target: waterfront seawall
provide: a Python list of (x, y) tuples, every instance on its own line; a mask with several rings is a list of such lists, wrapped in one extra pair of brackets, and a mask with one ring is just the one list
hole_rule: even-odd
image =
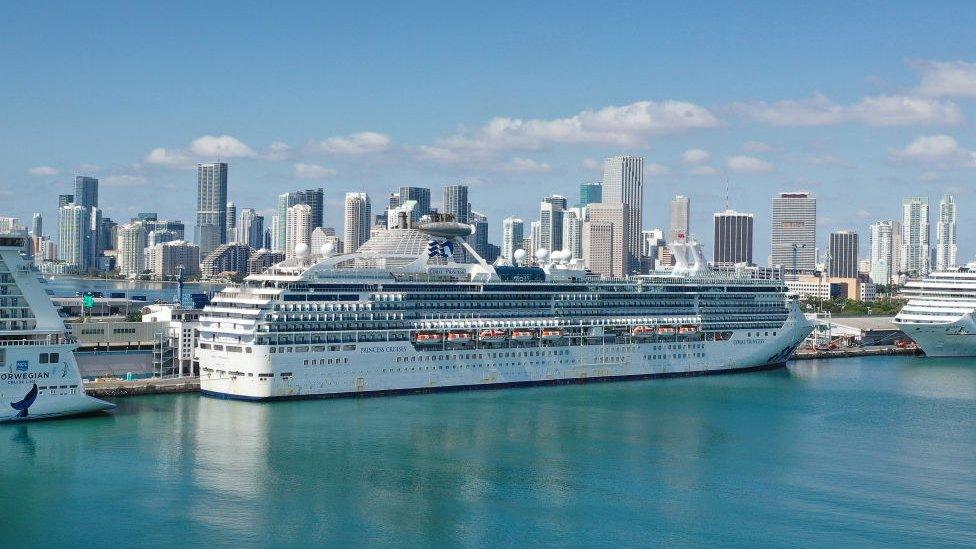
[(99, 398), (131, 396), (157, 394), (181, 393), (198, 392), (200, 388), (199, 378), (188, 378), (166, 379), (151, 378), (145, 379), (128, 381), (122, 380), (106, 380), (102, 379), (84, 383), (86, 393), (90, 396)]

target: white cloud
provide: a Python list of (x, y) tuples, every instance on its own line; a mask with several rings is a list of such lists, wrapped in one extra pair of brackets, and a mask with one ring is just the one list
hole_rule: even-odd
[(268, 147), (263, 156), (269, 160), (285, 160), (292, 157), (294, 151), (290, 145), (280, 141), (275, 141)]
[(541, 163), (531, 159), (515, 157), (508, 161), (499, 165), (498, 170), (503, 171), (522, 173), (545, 173), (551, 170), (550, 165), (546, 163)]
[(150, 182), (146, 177), (137, 175), (121, 174), (119, 175), (111, 175), (101, 178), (100, 182), (105, 185), (111, 187), (139, 187), (148, 185)]
[(772, 172), (774, 168), (771, 164), (758, 158), (742, 155), (738, 155), (727, 158), (726, 163), (729, 169), (734, 172), (738, 173), (759, 174)]
[(741, 147), (743, 152), (752, 153), (759, 153), (770, 152), (774, 150), (774, 148), (766, 143), (759, 141), (750, 140), (743, 143)]
[(918, 180), (925, 182), (931, 182), (940, 179), (940, 174), (937, 172), (933, 172), (925, 172), (919, 175)]
[(787, 100), (770, 103), (766, 102), (736, 103), (729, 108), (733, 112), (751, 121), (778, 126), (822, 126), (850, 122), (857, 122), (875, 126), (912, 125), (953, 125), (961, 123), (964, 117), (958, 106), (952, 102), (904, 95), (866, 97), (856, 104), (846, 106), (837, 104), (821, 94), (816, 94), (809, 99)]
[(581, 163), (581, 168), (585, 170), (592, 171), (602, 171), (603, 167), (602, 163), (592, 158), (584, 158)]
[(662, 176), (670, 174), (672, 170), (668, 166), (657, 163), (650, 163), (645, 165), (644, 170), (644, 175), (649, 177), (653, 177)]
[(689, 172), (693, 175), (715, 175), (719, 173), (717, 169), (711, 166), (705, 165), (707, 166), (700, 166), (696, 167)]
[(193, 160), (185, 151), (177, 149), (168, 149), (160, 147), (154, 149), (144, 158), (144, 162), (151, 164), (179, 167), (186, 167), (193, 164)]
[(438, 142), (439, 147), (469, 151), (536, 150), (553, 143), (580, 143), (631, 147), (644, 146), (648, 136), (671, 134), (696, 129), (717, 127), (720, 121), (707, 109), (693, 103), (669, 100), (660, 102), (642, 101), (622, 106), (611, 106), (596, 110), (586, 110), (567, 118), (549, 119), (526, 119), (507, 117), (496, 117), (474, 131), (466, 131)]
[(390, 148), (392, 141), (388, 135), (370, 131), (363, 131), (340, 137), (334, 137), (319, 141), (310, 142), (307, 148), (312, 152), (340, 155), (359, 155), (383, 151)]
[(918, 89), (919, 93), (932, 96), (945, 96), (976, 97), (976, 63), (961, 61), (944, 62), (934, 61), (911, 62), (913, 67), (921, 71), (921, 81)]
[(320, 165), (305, 163), (297, 163), (293, 165), (293, 177), (300, 179), (324, 179), (336, 175), (337, 171), (334, 169), (325, 167)]
[(896, 159), (947, 166), (964, 167), (976, 167), (976, 152), (967, 150), (959, 145), (955, 138), (942, 134), (929, 136), (919, 136), (903, 149), (892, 152), (892, 157)]
[(52, 176), (60, 174), (60, 170), (54, 167), (48, 166), (36, 166), (38, 167), (33, 167), (28, 170), (26, 174), (33, 176)]
[(198, 138), (193, 141), (190, 146), (190, 151), (195, 155), (206, 158), (214, 158), (218, 157), (225, 158), (252, 158), (257, 156), (257, 153), (247, 145), (238, 139), (234, 137), (226, 135), (216, 136), (206, 135)]
[(697, 149), (687, 149), (682, 155), (682, 160), (688, 164), (707, 164), (710, 160), (710, 154), (704, 150), (695, 148)]

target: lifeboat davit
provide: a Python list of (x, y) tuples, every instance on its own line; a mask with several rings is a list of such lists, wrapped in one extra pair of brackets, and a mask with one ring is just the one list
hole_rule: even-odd
[(656, 331), (653, 327), (640, 325), (641, 326), (635, 326), (631, 331), (631, 335), (635, 337), (650, 337), (654, 335)]
[(504, 330), (496, 329), (486, 329), (479, 332), (479, 340), (486, 343), (495, 343), (504, 341), (506, 337), (506, 333)]
[(434, 345), (442, 343), (443, 338), (442, 334), (435, 332), (418, 332), (414, 338), (414, 343), (421, 345)]
[(536, 334), (535, 330), (527, 329), (516, 329), (512, 331), (511, 338), (514, 341), (530, 341), (536, 339)]
[(541, 336), (543, 340), (553, 341), (561, 339), (564, 335), (562, 330), (557, 328), (543, 328), (541, 332)]
[(447, 338), (447, 343), (458, 344), (465, 344), (470, 342), (472, 338), (471, 333), (466, 331), (453, 331), (448, 333)]

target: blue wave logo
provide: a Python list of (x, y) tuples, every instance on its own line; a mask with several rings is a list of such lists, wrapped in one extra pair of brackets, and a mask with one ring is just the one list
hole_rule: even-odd
[(38, 394), (38, 386), (34, 383), (31, 388), (22, 400), (10, 403), (10, 405), (13, 409), (18, 411), (16, 417), (25, 418), (28, 416), (28, 409), (35, 401)]
[(448, 240), (438, 242), (434, 240), (429, 240), (427, 249), (429, 258), (438, 256), (447, 258), (446, 257), (453, 255), (453, 243)]
[(18, 360), (16, 363), (16, 370), (19, 372), (24, 372), (28, 371), (28, 369), (29, 365), (27, 360)]

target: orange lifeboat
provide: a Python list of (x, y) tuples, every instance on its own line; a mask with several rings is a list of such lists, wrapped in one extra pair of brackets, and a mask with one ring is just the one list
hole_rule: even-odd
[(511, 339), (514, 341), (530, 341), (536, 338), (536, 334), (535, 330), (529, 329), (513, 329), (511, 335)]
[(552, 341), (561, 339), (564, 335), (562, 330), (557, 328), (543, 328), (541, 332), (541, 336), (543, 340)]
[(656, 332), (654, 328), (649, 326), (638, 325), (632, 328), (631, 335), (635, 337), (649, 337), (653, 336)]
[(661, 326), (657, 328), (657, 334), (668, 336), (673, 335), (677, 332), (674, 326)]
[(694, 334), (698, 332), (698, 327), (694, 325), (684, 325), (679, 328), (679, 333), (682, 335), (689, 335)]
[(507, 333), (503, 330), (497, 329), (485, 329), (480, 331), (478, 337), (480, 341), (487, 343), (496, 343), (504, 341)]
[(439, 332), (418, 332), (414, 338), (414, 343), (421, 345), (433, 345), (440, 344), (444, 338)]
[(448, 333), (447, 338), (447, 343), (458, 344), (465, 344), (470, 342), (472, 338), (471, 333), (466, 331), (453, 331)]

